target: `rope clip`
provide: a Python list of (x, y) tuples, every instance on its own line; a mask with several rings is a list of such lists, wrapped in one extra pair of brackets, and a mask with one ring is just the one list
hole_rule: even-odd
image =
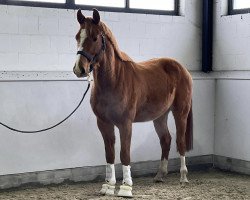
[(87, 75), (87, 80), (90, 84), (91, 80), (91, 76), (89, 72)]

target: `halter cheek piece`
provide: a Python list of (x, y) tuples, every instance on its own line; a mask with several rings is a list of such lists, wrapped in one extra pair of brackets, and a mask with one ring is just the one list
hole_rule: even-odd
[[(105, 37), (102, 33), (101, 35), (102, 39), (102, 46), (99, 52), (95, 55), (94, 56), (83, 50), (81, 51), (77, 51), (77, 55), (79, 54), (85, 57), (90, 63), (90, 71), (88, 72), (92, 72), (93, 70), (93, 65), (96, 61), (98, 57), (99, 57), (103, 50), (104, 52), (106, 48), (106, 42)], [(82, 68), (81, 67), (81, 71), (84, 75), (85, 72), (86, 71)]]

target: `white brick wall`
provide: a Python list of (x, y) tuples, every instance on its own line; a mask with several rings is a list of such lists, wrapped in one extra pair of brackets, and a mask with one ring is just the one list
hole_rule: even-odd
[[(91, 166), (106, 165), (103, 141), (96, 124), (96, 119), (89, 103), (90, 93), (87, 93), (86, 99), (78, 111), (68, 120), (56, 128), (42, 134), (33, 134), (27, 135), (19, 134), (15, 134), (2, 126), (0, 126), (0, 132), (1, 136), (0, 145), (0, 150), (1, 154), (0, 159), (1, 166), (0, 175), (49, 170), (71, 168), (86, 166)], [(0, 120), (17, 128), (28, 130), (34, 130), (43, 128), (55, 123), (59, 120), (64, 118), (77, 104), (88, 83), (84, 81), (17, 81), (19, 82), (1, 82), (0, 87), (1, 94), (0, 103)], [(213, 154), (214, 120), (214, 91), (215, 85), (214, 80), (194, 80), (194, 136), (194, 150), (188, 153), (187, 156), (196, 156)], [(136, 162), (160, 159), (161, 152), (159, 141), (152, 122), (145, 123), (137, 123), (133, 125), (133, 133), (131, 147), (131, 161)], [(171, 147), (170, 158), (178, 158), (179, 156), (176, 150), (175, 135), (175, 127), (172, 114), (170, 115), (168, 123), (170, 132), (173, 137)], [(116, 128), (117, 141), (115, 146), (116, 152), (116, 159), (115, 163), (120, 163), (120, 152), (119, 135)]]
[(3, 67), (7, 69), (9, 65), (12, 66), (18, 66), (18, 53), (0, 53), (0, 58), (1, 64)]
[(34, 16), (30, 17), (31, 16), (26, 16), (24, 17), (18, 17), (18, 33), (21, 34), (38, 34), (38, 17)]
[(214, 8), (216, 12), (215, 16), (213, 49), (214, 53), (213, 55), (214, 59), (213, 64), (213, 70), (250, 70), (250, 14), (243, 14), (230, 16), (225, 14), (225, 9), (227, 5), (225, 0), (219, 0), (215, 2)]
[(13, 34), (18, 33), (18, 17), (14, 16), (9, 16), (4, 13), (1, 13), (0, 16), (0, 25), (1, 23), (0, 33), (2, 33)]
[(16, 52), (20, 52), (25, 53), (31, 52), (32, 48), (31, 50), (31, 38), (29, 36), (25, 35), (10, 35), (10, 51)]
[[(45, 70), (52, 71), (56, 70), (63, 71), (71, 71), (75, 60), (76, 44), (74, 37), (78, 30), (79, 26), (76, 20), (76, 12), (72, 10), (41, 8), (0, 5), (0, 71), (16, 70), (17, 71), (41, 71)], [(200, 16), (201, 4), (200, 0), (190, 0), (185, 2), (185, 16), (167, 16), (123, 13), (100, 12), (102, 20), (108, 24), (116, 37), (121, 49), (131, 57), (137, 61), (148, 59), (155, 57), (172, 57), (177, 59), (184, 65), (191, 70), (200, 70), (201, 50), (200, 42), (201, 38), (200, 20), (195, 19)], [(92, 15), (92, 11), (83, 11), (86, 16)]]
[[(240, 159), (250, 161), (249, 152), (249, 145), (244, 141), (249, 141), (249, 120), (248, 118), (249, 114), (248, 103), (250, 99), (250, 96), (248, 92), (250, 89), (248, 71), (240, 72), (238, 77), (234, 78), (227, 75), (225, 80), (216, 80), (215, 99), (215, 136), (214, 153), (217, 155)], [(214, 4), (214, 9), (215, 13), (214, 24), (213, 55), (213, 70), (218, 71), (228, 71), (224, 74), (237, 74), (236, 70), (250, 70), (250, 14), (240, 14), (231, 16), (227, 15), (227, 0), (216, 0)]]
[(10, 51), (10, 39), (9, 35), (5, 34), (1, 34), (0, 37), (0, 45), (1, 43), (0, 47), (0, 51), (3, 52), (8, 51), (6, 52)]
[(58, 18), (44, 17), (39, 17), (39, 33), (43, 35), (58, 35), (59, 31), (59, 22)]

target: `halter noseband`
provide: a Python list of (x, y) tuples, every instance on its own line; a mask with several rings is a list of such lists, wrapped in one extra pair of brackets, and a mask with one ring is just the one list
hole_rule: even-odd
[(106, 42), (105, 37), (102, 33), (101, 35), (102, 39), (102, 46), (99, 52), (95, 55), (94, 56), (83, 50), (79, 51), (77, 51), (77, 55), (79, 54), (85, 57), (90, 63), (90, 71), (89, 71), (90, 73), (93, 69), (93, 65), (96, 61), (96, 60), (100, 55), (103, 52), (101, 51), (105, 51), (106, 47)]

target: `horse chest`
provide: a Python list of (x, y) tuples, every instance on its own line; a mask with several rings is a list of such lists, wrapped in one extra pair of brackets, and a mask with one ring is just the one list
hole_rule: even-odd
[(126, 109), (125, 110), (126, 107), (124, 103), (122, 102), (120, 98), (114, 95), (111, 97), (107, 98), (107, 96), (105, 95), (93, 95), (91, 98), (91, 103), (92, 109), (96, 116), (103, 119), (110, 121), (115, 121), (122, 118)]

